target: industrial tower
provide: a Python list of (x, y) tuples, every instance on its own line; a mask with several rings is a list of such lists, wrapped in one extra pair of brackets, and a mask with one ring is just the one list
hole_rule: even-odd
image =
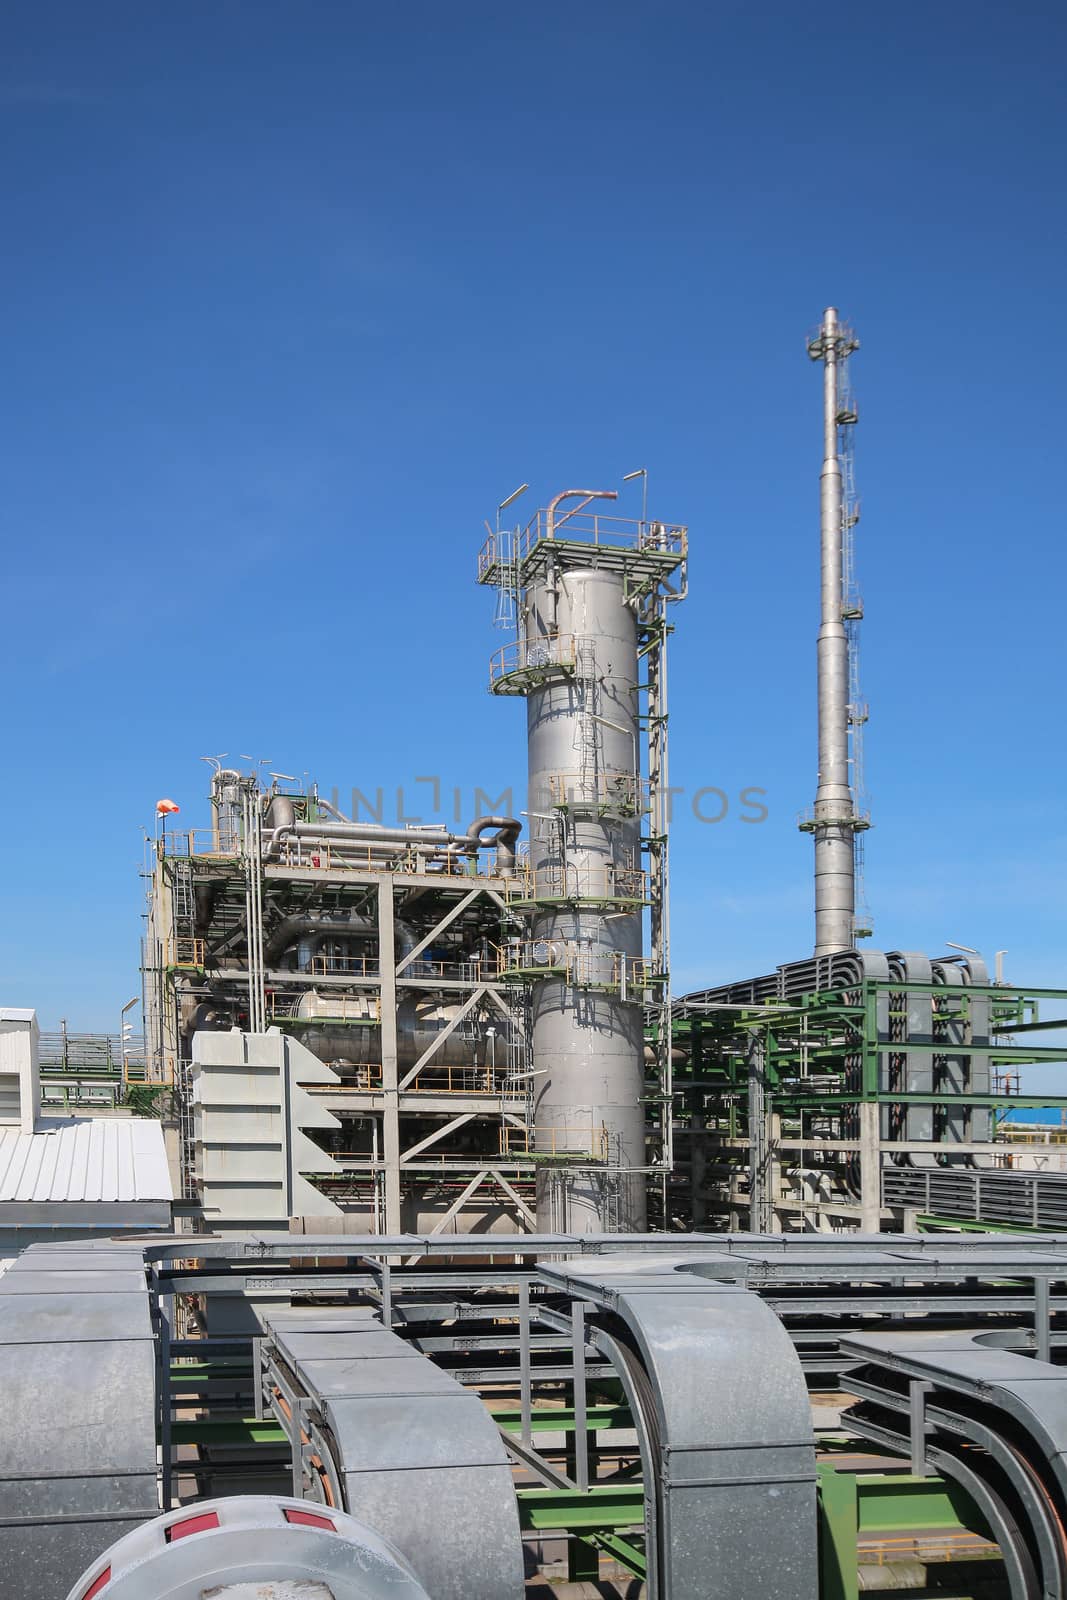
[[(667, 890), (666, 605), (684, 594), (687, 530), (660, 522), (624, 520), (586, 509), (597, 501), (617, 499), (616, 492), (575, 489), (558, 495), (521, 530), (491, 533), (479, 560), (479, 581), (499, 589), (498, 616), (514, 617), (518, 638), (493, 658), (491, 691), (527, 697), (530, 841), (525, 894), (510, 906), (525, 913), (525, 927), (512, 943), (507, 976), (525, 989), (530, 1025), (530, 1060), (537, 1181), (537, 1225), (540, 1230), (636, 1232), (645, 1229), (647, 1176), (671, 1171), (670, 1007)], [(643, 956), (643, 911), (650, 912), (650, 960)], [(655, 1082), (651, 1094), (646, 1086), (646, 1030)], [(658, 1148), (646, 1148), (646, 1104), (653, 1107), (651, 1134)], [(647, 777), (641, 776), (641, 725), (647, 747)]]
[(855, 335), (832, 306), (825, 311), (820, 328), (807, 342), (810, 359), (823, 362), (824, 448), (820, 482), (821, 613), (817, 650), (818, 676), (818, 781), (814, 809), (801, 820), (800, 829), (814, 834), (816, 957), (851, 949), (857, 937), (868, 937), (872, 929), (862, 904), (862, 833), (871, 825), (862, 800), (862, 729), (868, 715), (858, 693), (858, 625), (864, 613), (854, 574), (853, 534), (860, 515), (853, 477), (851, 433), (859, 417), (847, 381), (847, 360), (860, 345)]

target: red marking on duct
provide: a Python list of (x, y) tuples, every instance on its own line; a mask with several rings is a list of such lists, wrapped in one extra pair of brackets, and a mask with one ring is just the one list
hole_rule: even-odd
[(283, 1513), (288, 1523), (322, 1528), (332, 1531), (336, 1531), (336, 1523), (331, 1519), (324, 1515), (308, 1511), (299, 1510), (289, 1507), (284, 1507)]
[(93, 1600), (111, 1580), (112, 1572), (111, 1566), (109, 1564), (83, 1594), (82, 1600)]
[(189, 1517), (181, 1521), (173, 1523), (167, 1527), (165, 1534), (166, 1542), (171, 1543), (177, 1540), (197, 1533), (219, 1527), (219, 1518), (217, 1513), (210, 1512)]

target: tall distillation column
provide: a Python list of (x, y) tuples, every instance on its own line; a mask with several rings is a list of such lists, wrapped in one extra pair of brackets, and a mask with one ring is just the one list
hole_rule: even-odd
[[(534, 1082), (536, 1148), (553, 1161), (569, 1152), (589, 1157), (588, 1168), (547, 1165), (538, 1186), (538, 1227), (587, 1232), (614, 1226), (624, 1232), (645, 1228), (644, 1141), (644, 1033), (636, 964), (642, 953), (642, 887), (640, 879), (640, 827), (634, 797), (637, 781), (637, 637), (635, 617), (626, 606), (622, 575), (590, 569), (564, 570), (526, 594), (527, 648), (556, 631), (573, 641), (574, 674), (544, 682), (527, 696), (533, 917), (531, 931), (535, 946), (544, 943), (568, 969), (535, 984), (531, 998), (532, 1064), (548, 1071)], [(625, 972), (634, 991), (626, 997)], [(611, 805), (616, 794), (630, 803)]]
[[(666, 579), (685, 563), (685, 530), (585, 513), (591, 501), (616, 498), (614, 491), (566, 491), (520, 532), (494, 536), (483, 553), (480, 580), (510, 588), (519, 639), (498, 656), (491, 685), (495, 692), (527, 696), (530, 846), (527, 886), (515, 907), (526, 923), (506, 957), (508, 976), (528, 983), (538, 1229), (575, 1232), (644, 1230), (648, 1170), (667, 1170), (669, 1081), (651, 1155), (646, 1150), (646, 1021), (655, 1012), (653, 1053), (669, 1062), (669, 1037), (660, 1024), (668, 983), (663, 879), (642, 869), (642, 848), (665, 862), (663, 796), (641, 777), (642, 721), (661, 748), (666, 724), (657, 700), (656, 729), (641, 714), (641, 690), (660, 680), (665, 627)], [(653, 960), (643, 958), (643, 912), (653, 906)], [(648, 770), (664, 770), (658, 757)]]
[(861, 712), (850, 703), (850, 643), (846, 626), (850, 612), (845, 556), (851, 511), (845, 504), (838, 428), (853, 420), (844, 409), (843, 369), (848, 357), (859, 345), (851, 329), (840, 323), (835, 307), (826, 309), (820, 329), (808, 344), (809, 356), (823, 362), (824, 455), (820, 483), (821, 615), (817, 649), (818, 697), (818, 784), (813, 812), (800, 826), (814, 834), (816, 956), (852, 949), (856, 935), (856, 833), (868, 825), (855, 804), (854, 777), (850, 762), (850, 731)]

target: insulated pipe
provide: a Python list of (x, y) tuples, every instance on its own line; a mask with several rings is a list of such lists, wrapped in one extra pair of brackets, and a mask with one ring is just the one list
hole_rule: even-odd
[[(330, 919), (319, 916), (303, 916), (295, 915), (284, 919), (272, 932), (264, 947), (264, 965), (269, 969), (294, 944), (308, 935), (327, 937), (378, 937), (378, 920), (374, 917), (354, 916), (343, 919)], [(397, 949), (400, 955), (407, 955), (416, 943), (414, 932), (405, 924), (396, 919), (394, 923)]]
[(278, 795), (271, 797), (265, 813), (264, 822), (267, 829), (275, 829), (291, 827), (295, 821), (295, 807), (293, 799), (286, 795)]
[(454, 837), (447, 829), (437, 826), (424, 826), (408, 828), (382, 826), (377, 824), (351, 823), (342, 824), (322, 822), (310, 823), (297, 822), (277, 830), (272, 840), (272, 845), (287, 837), (329, 840), (350, 840), (358, 842), (372, 842), (447, 845)]
[(844, 594), (842, 473), (837, 451), (838, 365), (841, 331), (835, 307), (825, 310), (821, 331), (821, 355), (824, 365), (824, 458), (820, 482), (821, 619), (817, 645), (818, 681), (818, 782), (814, 811), (816, 957), (852, 948), (854, 938), (855, 877), (854, 854), (854, 812), (848, 766), (848, 717), (849, 675), (848, 642), (842, 616)]
[(377, 936), (378, 928), (376, 918), (362, 917), (331, 920), (316, 916), (302, 916), (295, 915), (286, 918), (274, 929), (264, 946), (264, 966), (271, 969), (289, 948), (308, 935), (321, 935), (325, 937)]
[[(516, 860), (516, 847), (522, 824), (516, 819), (503, 816), (487, 815), (475, 819), (467, 828), (466, 840), (457, 847), (466, 853), (473, 854), (480, 848), (495, 848), (497, 852), (497, 866), (502, 876), (514, 876)], [(490, 828), (496, 830), (491, 838), (483, 840), (480, 836)]]
[[(292, 823), (276, 829), (266, 846), (268, 855), (289, 839), (326, 844), (344, 842), (375, 849), (389, 847), (399, 844), (431, 847), (453, 854), (475, 855), (479, 849), (496, 848), (501, 875), (514, 875), (517, 840), (522, 826), (519, 820), (504, 816), (487, 815), (474, 819), (463, 836), (457, 836), (442, 827), (429, 826), (394, 828), (371, 824)], [(486, 840), (480, 836), (492, 827), (494, 835)]]

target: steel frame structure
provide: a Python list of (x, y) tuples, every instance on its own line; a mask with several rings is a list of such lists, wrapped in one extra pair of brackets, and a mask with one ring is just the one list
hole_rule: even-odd
[[(675, 1213), (697, 1225), (712, 1213), (775, 1226), (825, 1227), (851, 1225), (875, 1232), (884, 1220), (932, 1216), (1005, 1225), (1058, 1226), (1060, 1202), (1067, 1207), (1067, 1177), (994, 1170), (1048, 1149), (994, 1143), (996, 1113), (1010, 1107), (1067, 1105), (1067, 1097), (1019, 1095), (1005, 1088), (1028, 1063), (1067, 1063), (1067, 1044), (1040, 1041), (1063, 1026), (1067, 990), (991, 983), (977, 958), (940, 958), (865, 950), (781, 966), (773, 974), (688, 995), (675, 1004), (674, 1037), (688, 1058), (675, 1072), (679, 1150)], [(786, 1193), (785, 1172), (789, 1166), (826, 1178), (830, 1193)]]
[[(198, 1018), (210, 1009), (208, 1028), (235, 1026), (254, 1034), (273, 1027), (305, 1040), (325, 1028), (352, 1038), (336, 1050), (353, 1058), (335, 1088), (311, 1086), (312, 1096), (356, 1134), (349, 1140), (334, 1138), (318, 1185), (344, 1210), (357, 1211), (356, 1225), (393, 1233), (435, 1211), (440, 1228), (492, 1214), (519, 1231), (532, 1225), (533, 1158), (529, 1152), (526, 1024), (520, 995), (498, 978), (497, 950), (521, 920), (511, 908), (520, 880), (465, 857), (446, 864), (428, 860), (417, 832), (387, 856), (300, 847), (269, 853), (263, 846), (262, 815), (279, 789), (263, 793), (247, 779), (240, 830), (220, 840), (218, 831), (168, 834), (154, 848), (144, 960), (150, 1082), (175, 1085), (181, 1127), (183, 1191), (188, 1203), (199, 1199), (198, 1156), (192, 1109), (192, 1035)], [(272, 956), (272, 933), (294, 921), (314, 919), (341, 939), (356, 921), (367, 931), (368, 958), (319, 956), (302, 971)], [(404, 1057), (400, 1019), (405, 1008), (441, 1008), (431, 1036), (417, 1036), (414, 1061)], [(284, 794), (300, 818), (324, 817), (316, 792)], [(300, 998), (312, 992), (321, 999), (314, 1016), (301, 1015)]]
[[(698, 1235), (537, 1236), (501, 1240), (431, 1236), (212, 1239), (157, 1241), (31, 1247), (0, 1283), (0, 1375), (16, 1403), (5, 1418), (0, 1542), (9, 1572), (32, 1550), (40, 1600), (61, 1600), (80, 1569), (85, 1593), (109, 1566), (108, 1543), (127, 1528), (153, 1524), (158, 1488), (166, 1526), (218, 1528), (218, 1492), (255, 1492), (333, 1519), (356, 1512), (430, 1595), (496, 1599), (521, 1592), (520, 1537), (534, 1560), (551, 1559), (546, 1536), (565, 1542), (571, 1577), (595, 1577), (602, 1557), (641, 1577), (658, 1600), (722, 1593), (856, 1600), (859, 1562), (888, 1534), (910, 1533), (919, 1562), (954, 1539), (950, 1554), (1001, 1558), (1010, 1600), (1061, 1600), (1067, 1592), (1067, 1485), (1062, 1418), (1067, 1412), (1067, 1237)], [(122, 1373), (126, 1401), (102, 1455), (96, 1418)], [(244, 1332), (218, 1332), (216, 1310), (240, 1300), (252, 1317)], [(852, 1402), (829, 1422), (810, 1410), (809, 1392)], [(108, 1474), (125, 1485), (108, 1518), (95, 1515), (100, 1493), (116, 1494)], [(35, 1367), (53, 1374), (49, 1387), (10, 1385)], [(78, 1369), (76, 1392), (55, 1379)]]

